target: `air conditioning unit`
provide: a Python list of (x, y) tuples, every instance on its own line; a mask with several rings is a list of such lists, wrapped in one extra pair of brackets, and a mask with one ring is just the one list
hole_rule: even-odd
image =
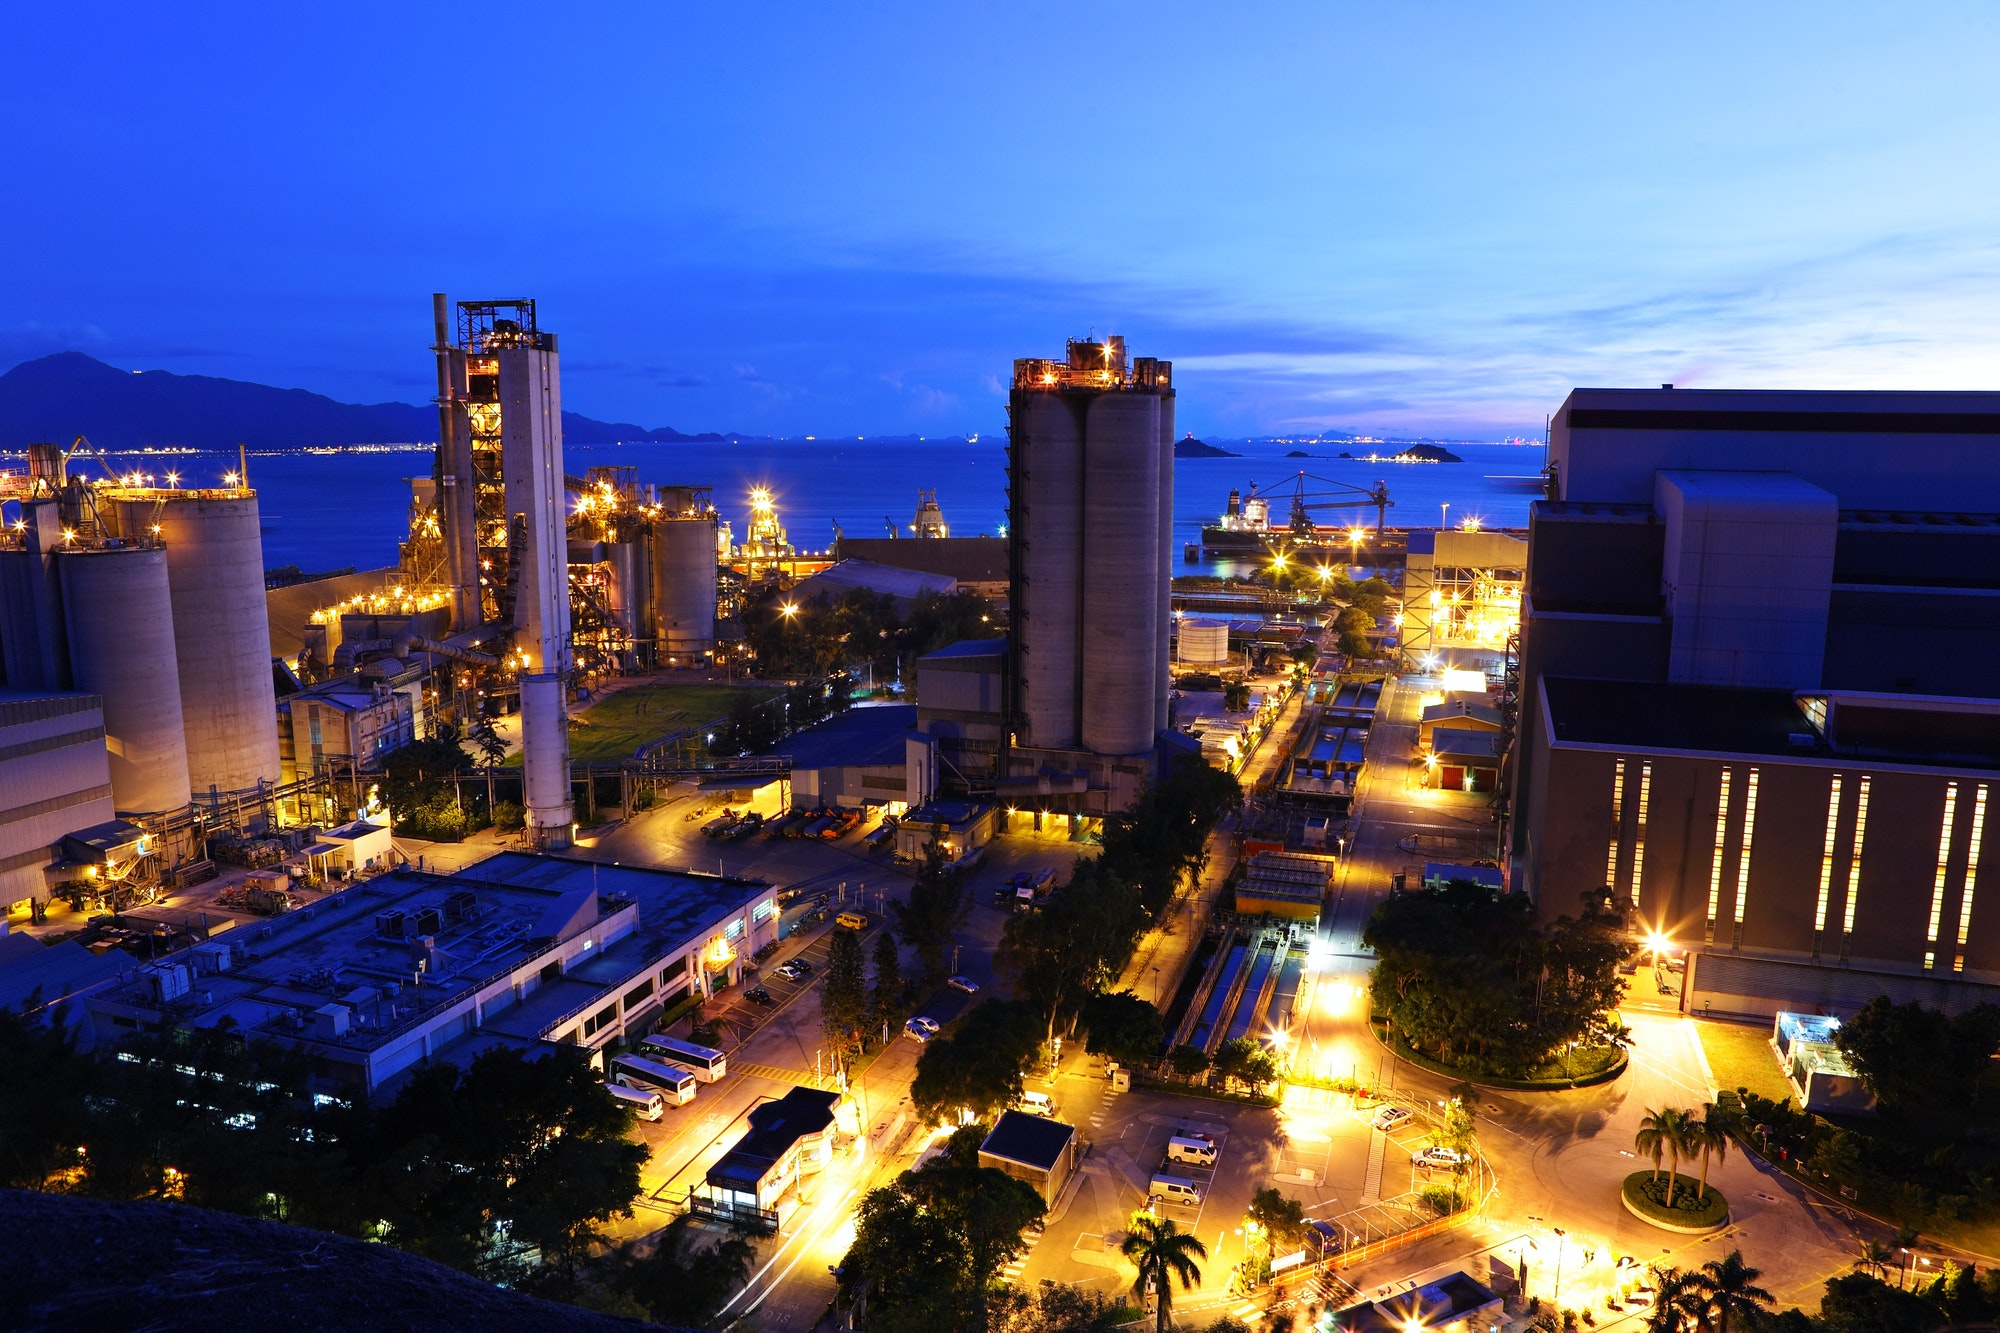
[(156, 969), (149, 974), (154, 998), (163, 1003), (181, 999), (188, 995), (190, 988), (189, 970), (183, 965), (176, 965)]

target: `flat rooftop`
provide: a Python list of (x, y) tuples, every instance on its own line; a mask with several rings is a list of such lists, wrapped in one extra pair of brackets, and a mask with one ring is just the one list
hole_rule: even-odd
[[(635, 903), (639, 910), (639, 932), (669, 945), (680, 944), (738, 909), (774, 892), (771, 886), (756, 880), (586, 860), (540, 853), (509, 851), (481, 861), (454, 876), (454, 882), (497, 885), (563, 892), (589, 887), (604, 896)], [(580, 975), (593, 964), (571, 969), (571, 975)]]
[(992, 1130), (980, 1146), (979, 1152), (1044, 1171), (1053, 1171), (1076, 1132), (1073, 1126), (1055, 1120), (1018, 1111), (1009, 1110), (1002, 1113)]
[(1006, 652), (1007, 641), (1003, 638), (961, 640), (924, 655), (918, 659), (919, 663), (955, 658), (999, 656)]
[(1790, 691), (1546, 677), (1541, 682), (1548, 702), (1548, 718), (1556, 743), (1804, 758), (1832, 758), (1833, 753), (1814, 729)]
[(782, 742), (779, 749), (791, 756), (795, 770), (846, 767), (900, 766), (906, 762), (905, 740), (915, 732), (918, 710), (915, 704), (893, 704), (889, 705), (859, 706), (807, 729)]

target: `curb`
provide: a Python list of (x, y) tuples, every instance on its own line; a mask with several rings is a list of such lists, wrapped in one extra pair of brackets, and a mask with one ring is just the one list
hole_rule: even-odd
[(1686, 1225), (1665, 1221), (1646, 1213), (1633, 1203), (1629, 1193), (1621, 1183), (1620, 1200), (1626, 1211), (1648, 1225), (1661, 1230), (1684, 1235), (1705, 1235), (1726, 1229), (1732, 1220), (1727, 1210), (1720, 1220), (1712, 1224)]

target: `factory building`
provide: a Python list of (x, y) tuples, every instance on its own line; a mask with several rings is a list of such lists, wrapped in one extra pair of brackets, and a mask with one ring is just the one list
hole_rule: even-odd
[(1579, 893), (1609, 885), (1647, 927), (1690, 951), (1683, 1006), (1715, 1012), (1848, 1011), (1879, 993), (1953, 1008), (2000, 997), (2000, 897), (1981, 891), (1979, 867), (2000, 852), (1988, 831), (1987, 809), (2000, 778), (2000, 615), (2000, 394), (1575, 390), (1553, 420), (1549, 498), (1533, 505), (1523, 608), (1518, 730), (1512, 753), (1514, 883), (1533, 892), (1545, 917), (1576, 910)]
[(1170, 575), (1174, 398), (1170, 363), (1141, 357), (1128, 363), (1121, 337), (1100, 342), (1071, 340), (1064, 360), (1022, 359), (1015, 364), (1010, 404), (1009, 482), (1011, 747), (1006, 779), (1032, 781), (1056, 775), (1082, 785), (1060, 808), (1097, 815), (1129, 806), (1154, 770), (1158, 734), (1169, 727)]
[(91, 993), (86, 1008), (98, 1039), (116, 1041), (145, 1027), (233, 1024), (240, 1031), (308, 1053), (325, 1082), (354, 1097), (387, 1096), (409, 1071), (432, 1059), (464, 1063), (495, 1044), (536, 1051), (552, 1044), (582, 1047), (600, 1061), (605, 1049), (649, 1034), (668, 1005), (739, 980), (743, 959), (776, 937), (779, 917), (774, 888), (741, 880), (593, 863), (529, 853), (502, 853), (450, 877), (401, 869), (299, 911), (212, 940), (173, 960), (133, 970), (119, 984)]
[(1527, 549), (1524, 532), (1482, 529), (1474, 524), (1465, 528), (1409, 531), (1399, 625), (1403, 661), (1412, 668), (1460, 667), (1491, 670), (1496, 676), (1508, 640), (1517, 628)]
[(571, 519), (569, 564), (580, 613), (577, 629), (578, 654), (620, 669), (701, 666), (715, 648), (719, 519), (708, 487), (641, 485), (635, 467), (593, 467), (582, 481)]
[(573, 822), (565, 695), (573, 664), (557, 335), (538, 328), (534, 301), (458, 302), (456, 339), (448, 325), (448, 302), (439, 293), (433, 297), (440, 413), (438, 506), (452, 593), (452, 626), (462, 632), (496, 620), (514, 633), (510, 661), (518, 672), (523, 730), (523, 792), (529, 836), (542, 844), (565, 845)]
[(0, 905), (10, 912), (25, 899), (38, 907), (49, 899), (49, 869), (58, 858), (63, 837), (115, 819), (116, 809), (106, 746), (103, 703), (96, 695), (0, 691)]
[(1009, 543), (1006, 537), (979, 536), (904, 538), (851, 538), (843, 535), (835, 544), (836, 559), (855, 559), (941, 577), (954, 581), (958, 588), (976, 593), (1004, 609), (1010, 593)]

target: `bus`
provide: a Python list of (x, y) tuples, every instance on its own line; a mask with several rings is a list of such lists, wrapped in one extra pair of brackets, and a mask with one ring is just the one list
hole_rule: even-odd
[(613, 1082), (606, 1082), (603, 1086), (614, 1099), (641, 1119), (653, 1122), (659, 1121), (665, 1115), (665, 1101), (659, 1092), (631, 1087)]
[(721, 1051), (657, 1034), (645, 1038), (641, 1044), (641, 1051), (666, 1063), (688, 1069), (702, 1082), (716, 1082), (726, 1075), (726, 1056)]
[(674, 1106), (685, 1105), (695, 1097), (697, 1080), (694, 1074), (685, 1068), (665, 1065), (636, 1055), (626, 1054), (615, 1056), (610, 1063), (609, 1073), (613, 1082), (647, 1091), (657, 1092)]

